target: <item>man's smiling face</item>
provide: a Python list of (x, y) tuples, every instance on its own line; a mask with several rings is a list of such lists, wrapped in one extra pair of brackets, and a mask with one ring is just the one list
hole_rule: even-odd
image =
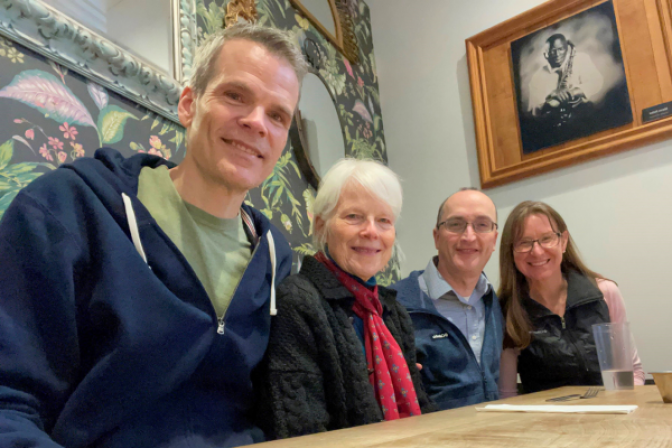
[[(434, 229), (435, 246), (438, 251), (438, 266), (440, 272), (444, 270), (454, 277), (461, 276), (468, 276), (472, 277), (480, 274), (490, 258), (495, 248), (498, 232), (494, 230), (488, 233), (475, 233), (472, 225), (468, 225), (463, 233), (452, 233), (448, 231), (446, 224)], [(480, 191), (467, 190), (456, 193), (449, 198), (444, 205), (440, 223), (454, 218), (458, 218), (470, 223), (485, 218), (496, 223), (496, 208), (491, 199)]]
[(207, 181), (219, 183), (232, 191), (241, 192), (257, 187), (270, 175), (285, 146), (294, 110), (299, 99), (299, 82), (293, 68), (287, 61), (274, 55), (261, 45), (245, 39), (237, 39), (225, 43), (220, 53), (212, 76), (204, 92), (197, 96), (191, 88), (187, 87), (181, 96), (179, 111), (180, 120), (187, 129), (187, 158), (191, 158), (198, 171)]
[(547, 58), (551, 66), (554, 68), (560, 67), (564, 61), (567, 54), (568, 46), (567, 42), (557, 38), (550, 42), (549, 43), (549, 47), (548, 54)]

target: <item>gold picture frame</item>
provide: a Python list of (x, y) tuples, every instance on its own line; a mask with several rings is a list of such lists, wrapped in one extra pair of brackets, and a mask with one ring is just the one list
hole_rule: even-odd
[[(481, 184), (482, 188), (494, 187), (600, 157), (634, 148), (672, 137), (672, 116), (648, 123), (642, 121), (642, 110), (672, 101), (672, 0), (552, 0), (465, 40), (466, 44)], [(522, 151), (521, 133), (512, 62), (511, 43), (606, 2), (612, 2), (616, 21), (632, 119), (630, 123), (564, 142), (527, 154)]]
[(325, 38), (347, 58), (350, 63), (355, 64), (359, 62), (359, 49), (354, 31), (353, 17), (345, 4), (340, 0), (327, 0), (331, 10), (334, 21), (336, 35), (332, 34), (309, 10), (300, 0), (289, 0), (293, 7), (299, 11), (304, 17), (310, 21)]

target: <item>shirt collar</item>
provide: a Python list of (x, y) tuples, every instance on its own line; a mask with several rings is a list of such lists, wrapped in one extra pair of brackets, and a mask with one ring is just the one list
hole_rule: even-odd
[[(421, 284), (421, 289), (430, 296), (429, 297), (435, 300), (443, 296), (453, 290), (452, 286), (444, 279), (437, 269), (436, 263), (439, 257), (435, 256), (429, 262), (421, 277), (424, 281), (424, 285)], [(472, 295), (473, 297), (476, 292), (477, 297), (483, 297), (493, 287), (483, 272), (481, 274)]]

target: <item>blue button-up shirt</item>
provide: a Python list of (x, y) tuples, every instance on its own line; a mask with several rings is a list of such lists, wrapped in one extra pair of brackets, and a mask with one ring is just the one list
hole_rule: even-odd
[(422, 275), (418, 277), (419, 286), (433, 301), (438, 312), (456, 326), (466, 338), (479, 364), (480, 364), (485, 328), (485, 306), (482, 297), (489, 292), (492, 287), (486, 276), (482, 273), (471, 295), (467, 298), (463, 297), (456, 293), (448, 282), (441, 276), (435, 264), (435, 256), (429, 263)]

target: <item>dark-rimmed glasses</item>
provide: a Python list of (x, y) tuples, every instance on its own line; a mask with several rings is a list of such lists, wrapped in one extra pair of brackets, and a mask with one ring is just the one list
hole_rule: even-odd
[(514, 253), (527, 253), (533, 250), (534, 244), (537, 243), (543, 248), (549, 249), (555, 247), (558, 243), (562, 234), (557, 232), (542, 236), (540, 239), (534, 240), (525, 240), (515, 244), (513, 249)]
[(471, 225), (474, 232), (477, 233), (491, 233), (497, 228), (497, 224), (487, 218), (478, 218), (472, 222), (468, 222), (461, 218), (451, 218), (437, 224), (437, 229), (443, 225), (449, 233), (460, 234), (465, 232), (468, 225)]

